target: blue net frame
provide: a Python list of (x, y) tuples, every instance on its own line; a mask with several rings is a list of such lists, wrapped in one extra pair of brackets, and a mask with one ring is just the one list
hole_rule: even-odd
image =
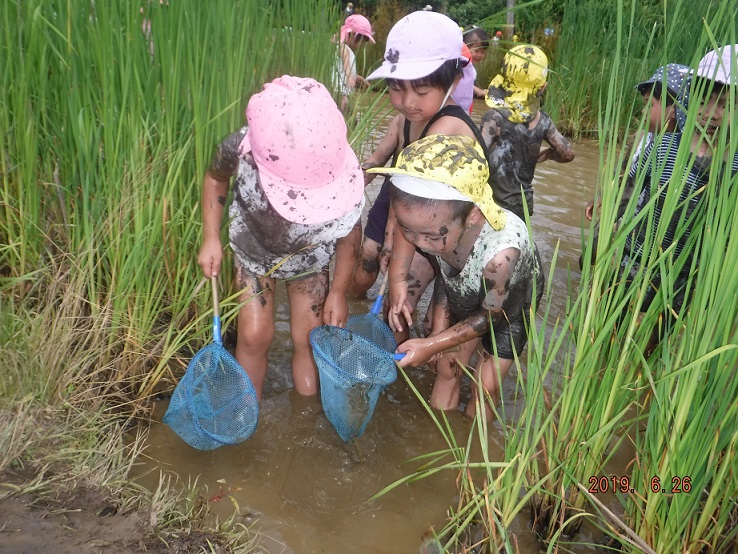
[[(362, 435), (373, 414), (379, 395), (385, 387), (397, 379), (396, 365), (392, 355), (396, 343), (390, 329), (374, 315), (350, 317), (349, 323), (353, 320), (354, 329), (331, 326), (321, 326), (312, 330), (309, 336), (320, 375), (321, 400), (326, 415), (342, 440), (347, 442)], [(360, 318), (372, 318), (379, 326), (368, 320)]]

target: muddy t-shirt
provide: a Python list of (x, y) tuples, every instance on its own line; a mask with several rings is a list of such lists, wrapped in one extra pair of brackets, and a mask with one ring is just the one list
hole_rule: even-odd
[[(540, 299), (544, 284), (541, 269), (525, 222), (507, 211), (505, 227), (497, 232), (486, 222), (460, 272), (438, 257), (434, 257), (448, 300), (448, 305), (455, 321), (461, 321), (477, 312), (482, 308), (495, 311), (502, 309), (503, 314), (495, 319), (492, 329), (498, 354), (502, 358), (513, 359), (515, 351), (520, 354), (527, 341), (527, 313), (533, 300), (534, 282), (537, 299)], [(514, 265), (500, 268), (499, 274), (504, 276), (507, 295), (503, 297), (494, 285), (486, 287), (483, 273), (490, 261), (503, 251), (512, 247), (520, 253)], [(490, 353), (494, 352), (490, 334), (486, 332), (482, 337), (482, 346)]]
[(527, 203), (529, 214), (533, 215), (533, 195), (532, 182), (542, 141), (546, 139), (550, 145), (560, 134), (547, 114), (541, 110), (539, 122), (533, 130), (529, 129), (527, 124), (514, 123), (505, 118), (498, 110), (492, 109), (486, 112), (481, 121), (481, 131), (489, 152), (489, 167), (495, 202), (502, 207), (511, 211), (524, 220), (523, 193)]
[(246, 133), (248, 127), (244, 127), (230, 135), (219, 144), (208, 171), (212, 177), (220, 181), (226, 181), (235, 174), (234, 197), (229, 209), (230, 222), (229, 229), (230, 245), (234, 252), (237, 264), (251, 275), (260, 276), (271, 271), (270, 276), (280, 279), (318, 272), (328, 267), (331, 258), (335, 252), (335, 244), (337, 240), (348, 235), (360, 217), (364, 206), (364, 197), (349, 213), (328, 222), (319, 224), (301, 224), (288, 221), (279, 215), (270, 205), (259, 183), (258, 170), (250, 155), (240, 156), (238, 148)]

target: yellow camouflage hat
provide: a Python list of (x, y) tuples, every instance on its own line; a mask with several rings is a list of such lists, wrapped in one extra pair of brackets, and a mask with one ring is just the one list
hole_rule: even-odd
[(407, 193), (419, 197), (438, 200), (461, 200), (470, 201), (477, 205), (488, 222), (496, 231), (504, 228), (506, 220), (505, 212), (494, 202), (492, 190), (488, 182), (489, 176), (488, 164), (482, 149), (475, 139), (466, 136), (456, 135), (451, 136), (438, 134), (425, 137), (404, 148), (398, 157), (395, 167), (388, 168), (382, 167), (367, 169), (368, 173), (386, 174), (391, 176), (393, 185)]
[(535, 117), (540, 104), (540, 97), (539, 93), (546, 83), (548, 71), (548, 61), (544, 52), (538, 47), (531, 45), (518, 45), (509, 50), (504, 59), (500, 74), (494, 77), (490, 83), (485, 100), (489, 107), (502, 111), (509, 120), (518, 123), (527, 123)]

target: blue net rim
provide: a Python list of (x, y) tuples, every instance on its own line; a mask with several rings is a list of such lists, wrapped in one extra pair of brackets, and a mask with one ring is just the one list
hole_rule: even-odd
[[(324, 325), (314, 328), (310, 333), (310, 341), (313, 349), (320, 357), (324, 361), (338, 374), (358, 383), (364, 383), (370, 385), (379, 385), (386, 386), (394, 382), (397, 378), (396, 363), (391, 353), (379, 347), (375, 344), (359, 334), (340, 327), (334, 326)], [(323, 335), (327, 335), (328, 333), (339, 334), (341, 339), (353, 341), (357, 342), (360, 347), (368, 350), (378, 352), (387, 359), (388, 363), (392, 365), (392, 371), (386, 379), (369, 379), (360, 377), (344, 370), (333, 361), (331, 357), (327, 355), (321, 346)], [(326, 340), (330, 340), (330, 336), (326, 336)]]

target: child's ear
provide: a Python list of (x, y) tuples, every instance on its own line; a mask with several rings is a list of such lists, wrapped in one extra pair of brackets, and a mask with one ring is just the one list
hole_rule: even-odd
[(483, 214), (476, 204), (472, 209), (468, 215), (466, 219), (466, 223), (467, 229), (478, 223), (482, 220), (485, 219)]

